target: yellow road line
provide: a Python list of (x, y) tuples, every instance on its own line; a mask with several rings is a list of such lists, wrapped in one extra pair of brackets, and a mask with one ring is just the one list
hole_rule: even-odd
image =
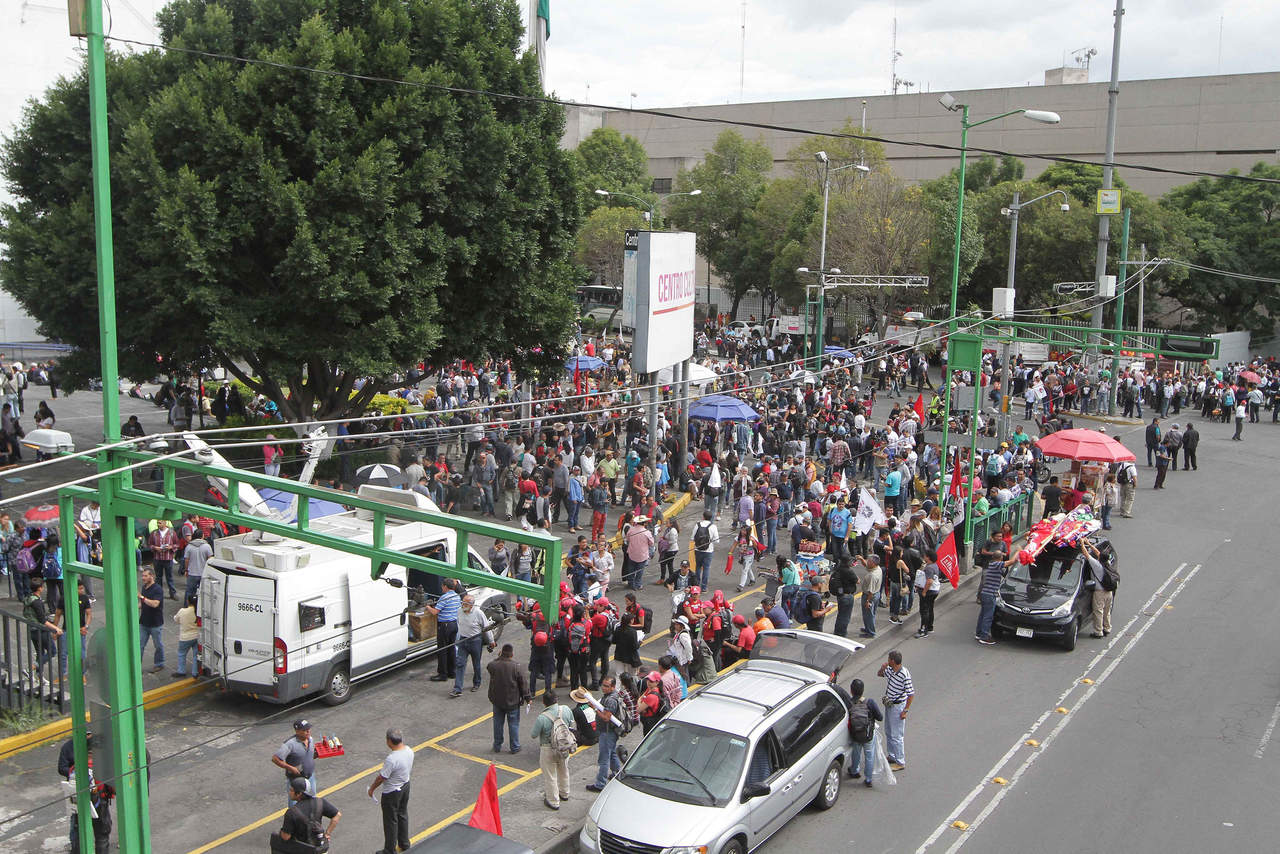
[(429, 744), (429, 748), (460, 758), (464, 759), (487, 766), (491, 764), (495, 765), (498, 769), (521, 776), (527, 773), (526, 769), (520, 769), (482, 757), (460, 751), (437, 744)]

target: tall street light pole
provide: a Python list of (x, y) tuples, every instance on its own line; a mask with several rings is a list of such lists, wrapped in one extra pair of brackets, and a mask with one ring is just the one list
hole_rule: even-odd
[(829, 187), (831, 173), (850, 168), (854, 168), (864, 173), (870, 170), (861, 163), (852, 163), (831, 169), (828, 153), (822, 150), (815, 153), (815, 159), (823, 165), (823, 200), (819, 268), (819, 290), (817, 306), (817, 322), (816, 345), (812, 348), (811, 357), (808, 367), (813, 371), (819, 370), (825, 342), (825, 321), (824, 314), (827, 270), (825, 256), (828, 227)]
[[(1010, 303), (1014, 301), (1018, 230), (1020, 211), (1037, 202), (1055, 195), (1060, 195), (1063, 200), (1059, 209), (1065, 212), (1070, 210), (1067, 193), (1061, 190), (1054, 190), (1025, 202), (1020, 202), (1020, 192), (1015, 191), (1010, 206), (1002, 212), (1006, 212), (1010, 219), (1010, 239), (1006, 281), (1006, 286), (1010, 294)], [(1009, 347), (1008, 341), (1003, 341), (1001, 349), (1001, 390), (1005, 401), (998, 421), (999, 427), (997, 441), (1002, 442), (1007, 438), (1009, 422), (1008, 409), (1012, 405), (1009, 396), (1011, 373)]]
[[(1118, 106), (1119, 84), (1119, 61), (1124, 4), (1123, 0), (1117, 0), (1114, 13), (1113, 44), (1110, 81), (1108, 92), (1108, 108), (1102, 186), (1106, 190), (1111, 190), (1114, 185), (1113, 179)], [(1110, 215), (1099, 215), (1098, 242), (1095, 263), (1095, 293), (1101, 296), (1106, 266), (1110, 236)], [(1100, 329), (1103, 325), (1103, 305), (1101, 301), (1092, 310), (1091, 325)], [(1099, 344), (1102, 338), (1094, 338)], [(1120, 328), (1121, 324), (1115, 323), (1116, 328)]]
[[(965, 175), (967, 160), (967, 136), (969, 129), (1015, 115), (1021, 115), (1033, 121), (1049, 124), (1060, 123), (1060, 116), (1053, 112), (1020, 108), (974, 122), (969, 120), (969, 105), (961, 103), (949, 93), (943, 93), (938, 102), (949, 111), (960, 111), (962, 131), (957, 201), (957, 209), (950, 297), (950, 309), (947, 323), (949, 341), (956, 334), (959, 273), (965, 188)], [(948, 461), (949, 422), (951, 409), (951, 376), (950, 361), (948, 357), (943, 371), (944, 395), (942, 434), (940, 458), (941, 474), (946, 477)], [(972, 505), (972, 489), (967, 489), (967, 500), (966, 521), (971, 517)]]

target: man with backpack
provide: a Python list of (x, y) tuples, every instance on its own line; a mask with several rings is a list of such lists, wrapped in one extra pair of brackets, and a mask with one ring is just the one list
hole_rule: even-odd
[[(281, 829), (270, 836), (270, 846), (273, 854), (314, 854), (328, 851), (330, 838), (341, 817), (341, 812), (326, 799), (308, 794), (308, 785), (306, 779), (299, 777), (291, 780), (289, 796), (292, 803), (285, 812)], [(329, 818), (328, 827), (323, 826), (323, 818)]]
[(561, 799), (567, 799), (570, 794), (570, 783), (567, 768), (567, 760), (577, 748), (576, 738), (573, 734), (573, 718), (571, 710), (566, 706), (557, 703), (557, 695), (555, 689), (548, 689), (543, 694), (544, 711), (537, 717), (530, 737), (538, 739), (540, 746), (540, 765), (544, 789), (544, 805), (553, 810), (559, 810)]
[(1090, 572), (1093, 585), (1092, 602), (1092, 610), (1094, 626), (1092, 637), (1101, 638), (1111, 634), (1111, 615), (1115, 591), (1118, 586), (1118, 577), (1113, 567), (1107, 565), (1094, 544), (1085, 538), (1081, 543)]
[[(617, 692), (614, 677), (605, 677), (601, 683), (601, 700), (597, 704), (584, 690), (583, 694), (596, 713), (596, 727), (598, 735), (598, 770), (595, 782), (584, 787), (589, 791), (598, 793), (621, 768), (621, 762), (617, 752), (618, 740), (629, 726), (629, 719)], [(575, 692), (570, 694), (576, 701), (580, 695)]]
[(29, 623), (29, 637), (32, 647), (36, 651), (34, 672), (30, 675), (33, 689), (49, 683), (43, 679), (42, 672), (45, 665), (57, 652), (57, 639), (61, 638), (63, 632), (54, 621), (47, 605), (42, 596), (45, 581), (40, 575), (33, 575), (30, 580), (30, 590), (22, 601), (23, 607), (23, 618)]
[(850, 779), (858, 779), (865, 776), (864, 786), (871, 788), (874, 763), (874, 735), (876, 722), (883, 721), (883, 713), (874, 699), (864, 697), (864, 682), (856, 678), (851, 681), (848, 695), (833, 682), (833, 686), (844, 698), (848, 707), (848, 728), (855, 747), (850, 755), (847, 773)]
[(696, 584), (704, 588), (708, 586), (710, 565), (714, 555), (715, 547), (719, 540), (719, 535), (712, 511), (709, 509), (704, 511), (702, 520), (695, 525), (692, 536), (694, 551)]

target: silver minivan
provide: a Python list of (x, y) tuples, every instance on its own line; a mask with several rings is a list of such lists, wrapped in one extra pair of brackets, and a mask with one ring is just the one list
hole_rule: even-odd
[(724, 674), (691, 695), (652, 729), (594, 803), (579, 837), (579, 850), (593, 854), (744, 854), (758, 846), (808, 804), (828, 810), (839, 797), (843, 768), (852, 750), (845, 703), (829, 683), (864, 645), (838, 636), (803, 630), (771, 630), (759, 634), (749, 662)]

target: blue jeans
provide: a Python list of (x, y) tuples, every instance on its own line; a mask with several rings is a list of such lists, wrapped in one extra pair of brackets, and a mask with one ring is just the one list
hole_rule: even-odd
[(1112, 505), (1104, 503), (1101, 510), (1101, 521), (1104, 529), (1111, 529), (1111, 523), (1110, 519), (1112, 510), (1113, 509)]
[(843, 637), (847, 637), (848, 627), (851, 621), (854, 602), (854, 594), (842, 594), (837, 597), (837, 603), (838, 607), (834, 630), (834, 634)]
[(494, 515), (495, 511), (493, 500), (493, 489), (491, 484), (479, 484), (481, 512), (488, 515)]
[(505, 722), (510, 740), (512, 754), (520, 750), (519, 736), (520, 720), (520, 708), (518, 704), (514, 709), (503, 710), (493, 705), (493, 744), (495, 752), (500, 751), (503, 745), (503, 730)]
[(195, 576), (187, 575), (187, 582), (183, 602), (185, 605), (186, 600), (194, 596), (198, 596), (200, 584), (203, 576)]
[(775, 554), (777, 550), (777, 540), (776, 536), (778, 520), (775, 518), (766, 519), (766, 548), (769, 553)]
[(482, 673), (480, 667), (481, 654), (483, 643), (483, 635), (476, 635), (468, 638), (460, 638), (455, 642), (456, 656), (456, 663), (454, 692), (461, 693), (465, 677), (468, 659), (472, 660), (474, 671), (473, 685), (478, 688), (482, 682)]
[(696, 583), (705, 590), (708, 588), (710, 563), (713, 556), (714, 552), (708, 552), (694, 551), (695, 563), (694, 577), (696, 578)]
[(187, 655), (190, 651), (191, 659), (191, 666), (190, 675), (194, 676), (198, 676), (198, 668), (196, 656), (196, 650), (198, 639), (193, 639), (189, 640), (180, 640), (178, 646), (178, 655), (179, 659), (177, 673), (180, 675), (188, 675), (186, 664)]
[(704, 509), (712, 513), (713, 518), (718, 517), (720, 513), (722, 496), (713, 496), (709, 494), (704, 494)]
[(165, 660), (165, 653), (162, 640), (162, 626), (149, 627), (139, 625), (140, 643), (140, 653), (144, 655), (149, 638), (154, 642), (154, 666), (163, 668)]
[(176, 590), (173, 579), (173, 568), (174, 563), (173, 559), (156, 559), (154, 562), (154, 569), (157, 582), (166, 585), (170, 594), (176, 595)]
[(643, 577), (648, 561), (631, 561), (631, 576), (628, 583), (631, 588), (636, 591), (642, 590), (643, 584)]
[(900, 716), (905, 707), (904, 702), (888, 706), (885, 711), (886, 739), (886, 751), (887, 757), (890, 761), (905, 765), (905, 721)]
[(621, 763), (616, 751), (618, 736), (611, 726), (605, 726), (599, 735), (598, 770), (595, 786), (603, 787), (608, 781), (621, 768)]
[(901, 591), (903, 585), (891, 584), (890, 599), (890, 607), (891, 615), (895, 616), (907, 613), (910, 609), (911, 599), (911, 587), (907, 585), (907, 593), (904, 595)]
[(874, 636), (876, 631), (875, 622), (877, 592), (864, 593), (862, 601), (862, 609), (863, 629), (864, 633), (869, 635)]
[(854, 743), (849, 758), (848, 772), (850, 776), (857, 774), (861, 770), (864, 774), (866, 782), (871, 783), (874, 764), (874, 754), (875, 742), (874, 738), (865, 744)]
[(566, 501), (567, 517), (567, 521), (568, 527), (577, 529), (579, 522), (579, 514), (581, 505), (576, 502)]
[(979, 593), (980, 611), (975, 634), (980, 638), (987, 639), (991, 638), (991, 629), (995, 608), (996, 594), (988, 593)]

